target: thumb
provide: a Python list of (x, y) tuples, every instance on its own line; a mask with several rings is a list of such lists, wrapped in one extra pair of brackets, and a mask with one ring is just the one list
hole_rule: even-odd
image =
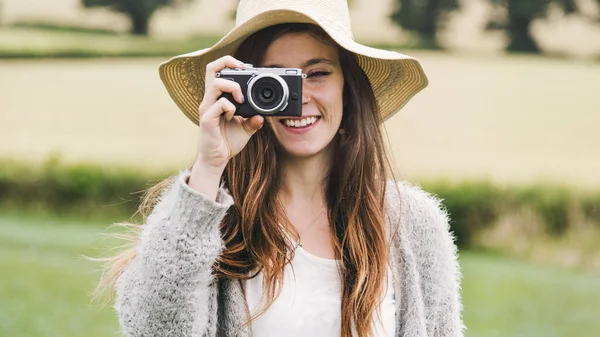
[(253, 134), (263, 126), (264, 122), (264, 117), (260, 115), (256, 115), (243, 121), (244, 127), (248, 132), (249, 134)]

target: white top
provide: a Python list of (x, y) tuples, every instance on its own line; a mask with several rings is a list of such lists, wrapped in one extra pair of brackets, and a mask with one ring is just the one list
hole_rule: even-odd
[[(298, 245), (291, 263), (285, 266), (283, 284), (280, 295), (266, 312), (252, 323), (253, 336), (257, 337), (278, 336), (308, 336), (339, 337), (341, 333), (341, 280), (337, 267), (337, 261), (314, 256)], [(394, 336), (395, 332), (395, 296), (393, 280), (388, 267), (387, 287), (381, 307), (381, 322), (374, 313), (375, 337)], [(255, 278), (243, 282), (245, 289), (246, 297), (251, 314), (257, 313), (263, 306), (257, 308), (263, 292), (263, 274), (259, 273)]]

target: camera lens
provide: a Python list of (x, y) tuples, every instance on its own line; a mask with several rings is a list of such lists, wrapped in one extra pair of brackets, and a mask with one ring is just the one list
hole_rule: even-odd
[(261, 98), (265, 100), (269, 100), (272, 97), (273, 93), (272, 89), (268, 88), (266, 88), (261, 91)]
[(260, 110), (267, 111), (274, 110), (280, 103), (281, 99), (283, 96), (283, 89), (279, 82), (275, 78), (271, 77), (262, 77), (264, 78), (257, 79), (252, 89), (251, 95), (254, 101)]
[(284, 109), (287, 105), (289, 90), (285, 81), (279, 76), (275, 74), (263, 73), (253, 78), (248, 85), (248, 95), (250, 105), (258, 112), (262, 114), (273, 114)]

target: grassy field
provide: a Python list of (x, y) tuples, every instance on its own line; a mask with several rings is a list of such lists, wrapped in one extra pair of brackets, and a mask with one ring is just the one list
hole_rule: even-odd
[(3, 271), (0, 283), (0, 335), (5, 336), (42, 337), (51, 337), (84, 336), (97, 337), (117, 336), (117, 325), (109, 306), (103, 308), (92, 303), (88, 295), (93, 289), (98, 276), (94, 264), (84, 259), (82, 255), (98, 255), (101, 238), (97, 234), (102, 230), (100, 226), (83, 225), (73, 220), (65, 222), (51, 219), (23, 220), (14, 215), (0, 217), (0, 267)]
[[(108, 30), (56, 25), (50, 24), (23, 23), (9, 26), (0, 26), (0, 59), (76, 58), (105, 57), (164, 57), (186, 53), (191, 51), (209, 47), (219, 40), (221, 36), (190, 36), (182, 38), (167, 38), (139, 36), (135, 36)], [(423, 48), (416, 39), (404, 39), (402, 45), (406, 48)], [(393, 44), (388, 43), (385, 47), (395, 48)]]
[(182, 39), (164, 39), (150, 38), (112, 33), (108, 31), (95, 30), (87, 30), (56, 26), (41, 27), (37, 26), (10, 26), (0, 28), (0, 58), (40, 58), (73, 57), (114, 57), (167, 56), (207, 47), (218, 41), (218, 37), (202, 37)]
[(469, 330), (466, 336), (497, 337), (567, 337), (596, 335), (600, 333), (600, 322), (598, 318), (600, 311), (600, 274), (534, 264), (527, 262), (469, 252), (462, 254), (461, 265), (464, 274), (463, 287), (465, 311), (465, 321)]
[[(512, 56), (508, 57), (474, 57), (432, 52), (410, 52), (420, 59), (430, 79), (430, 85), (386, 124), (399, 171), (409, 180), (430, 179), (483, 179), (518, 184), (549, 181), (562, 185), (572, 185), (584, 188), (600, 188), (600, 132), (600, 101), (597, 97), (600, 63), (575, 62), (537, 57)], [(66, 161), (89, 161), (110, 165), (114, 163), (132, 165), (149, 169), (176, 169), (184, 167), (193, 159), (196, 151), (197, 127), (188, 121), (171, 100), (158, 77), (157, 66), (166, 59), (124, 59), (60, 60), (0, 60), (0, 133), (5, 141), (0, 142), (0, 156), (35, 162), (43, 160), (53, 153), (61, 153)]]
[[(83, 259), (81, 255), (98, 256), (108, 247), (118, 243), (99, 234), (106, 231), (106, 223), (111, 221), (43, 218), (20, 214), (1, 214), (0, 219), (0, 265), (3, 275), (0, 279), (0, 336), (39, 337), (68, 337), (73, 336), (100, 337), (118, 336), (116, 318), (110, 306), (101, 307), (99, 303), (91, 303), (89, 296), (98, 278), (95, 264)], [(600, 274), (533, 264), (480, 253), (465, 252), (460, 255), (464, 276), (463, 287), (465, 310), (464, 315), (469, 337), (510, 337), (563, 336), (567, 337), (590, 336), (600, 331), (600, 322), (597, 318), (600, 308)]]

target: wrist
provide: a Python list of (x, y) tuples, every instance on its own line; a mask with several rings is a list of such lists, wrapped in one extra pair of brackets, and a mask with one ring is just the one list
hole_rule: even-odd
[(198, 158), (193, 165), (191, 169), (192, 173), (196, 172), (213, 177), (221, 177), (226, 167), (226, 163), (222, 165), (215, 165), (207, 163)]
[(224, 171), (224, 167), (222, 168), (215, 167), (196, 162), (192, 167), (190, 176), (187, 182), (188, 186), (197, 191), (204, 194), (215, 201), (220, 183), (221, 177)]

